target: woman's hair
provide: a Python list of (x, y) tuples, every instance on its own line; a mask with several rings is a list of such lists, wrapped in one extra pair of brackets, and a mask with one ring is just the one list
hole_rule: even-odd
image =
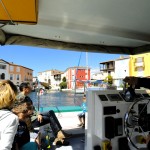
[(31, 101), (30, 97), (23, 95), (17, 95), (15, 103), (14, 102), (13, 107), (15, 107), (21, 104), (22, 103), (28, 102), (27, 103), (33, 104), (32, 99)]
[(12, 112), (16, 114), (16, 115), (20, 113), (25, 113), (29, 110), (33, 110), (33, 107), (31, 101), (29, 101), (28, 97), (23, 96), (19, 98), (15, 101), (15, 102), (12, 107), (13, 107), (12, 110)]
[(31, 99), (27, 96), (21, 95), (23, 96), (17, 97), (17, 99), (14, 103), (12, 107), (12, 111), (17, 114), (20, 113), (24, 113), (31, 109), (30, 107), (32, 104), (32, 103)]
[(22, 92), (24, 88), (30, 88), (30, 84), (28, 82), (24, 82), (20, 84), (19, 89), (21, 92)]
[(16, 99), (16, 96), (18, 92), (17, 87), (17, 86), (13, 84), (14, 83), (9, 80), (4, 80), (0, 82), (0, 109), (7, 108), (7, 109), (11, 108), (12, 105)]
[(12, 112), (16, 114), (16, 115), (20, 113), (26, 113), (28, 111), (26, 102), (22, 103), (21, 103), (15, 107), (12, 108)]

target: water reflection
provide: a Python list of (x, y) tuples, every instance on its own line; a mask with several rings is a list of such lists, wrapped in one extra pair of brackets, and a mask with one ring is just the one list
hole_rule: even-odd
[(36, 107), (38, 106), (38, 98), (40, 102), (40, 107), (58, 106), (80, 106), (82, 102), (82, 100), (83, 94), (76, 94), (72, 92), (68, 92), (54, 91), (50, 91), (52, 92), (39, 96), (38, 96), (36, 92), (32, 92), (29, 96), (30, 96), (33, 102)]

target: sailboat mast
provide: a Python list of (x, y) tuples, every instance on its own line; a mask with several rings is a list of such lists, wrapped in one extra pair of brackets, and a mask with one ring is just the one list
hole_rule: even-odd
[(86, 79), (87, 83), (86, 81), (87, 85), (88, 88), (88, 52), (86, 52), (86, 65), (87, 71), (86, 69), (87, 74)]

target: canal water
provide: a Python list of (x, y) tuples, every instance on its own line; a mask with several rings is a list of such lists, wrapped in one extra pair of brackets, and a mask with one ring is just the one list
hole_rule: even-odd
[(82, 102), (82, 100), (83, 94), (79, 94), (69, 91), (51, 91), (48, 93), (44, 94), (40, 96), (38, 96), (37, 92), (31, 92), (30, 95), (29, 95), (33, 102), (35, 107), (38, 107), (38, 100), (39, 102), (39, 106), (42, 107), (48, 107), (65, 106), (80, 106)]

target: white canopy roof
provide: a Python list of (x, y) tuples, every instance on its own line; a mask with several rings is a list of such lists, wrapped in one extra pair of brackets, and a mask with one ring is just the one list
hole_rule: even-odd
[(0, 25), (0, 44), (3, 45), (7, 44), (24, 45), (29, 45), (45, 47), (68, 50), (97, 52), (112, 53), (134, 54), (148, 52), (150, 51), (150, 0), (87, 0), (39, 0), (38, 9), (38, 21), (36, 25), (23, 24), (13, 25), (8, 24), (4, 25), (2, 22)]

